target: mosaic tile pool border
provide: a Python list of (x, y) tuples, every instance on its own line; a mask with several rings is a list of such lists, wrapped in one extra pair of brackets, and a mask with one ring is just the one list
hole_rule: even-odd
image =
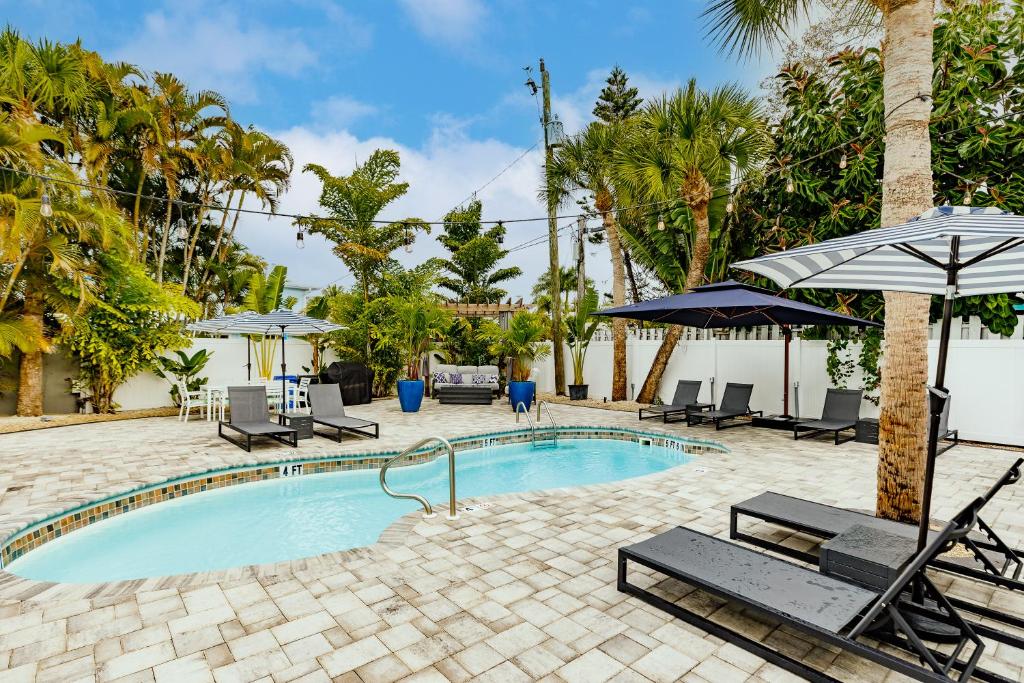
[[(73, 531), (97, 522), (157, 503), (204, 491), (277, 478), (362, 469), (379, 469), (387, 460), (401, 451), (387, 450), (309, 459), (296, 459), (242, 466), (187, 475), (96, 501), (59, 513), (16, 531), (3, 541), (0, 551), (0, 567), (5, 567), (31, 550)], [(559, 438), (580, 439), (613, 439), (629, 441), (650, 441), (650, 445), (680, 449), (684, 453), (697, 455), (712, 451), (728, 452), (727, 448), (718, 442), (625, 428), (572, 426), (557, 428)], [(531, 441), (530, 430), (512, 430), (462, 437), (450, 441), (455, 452), (508, 444)], [(444, 454), (444, 446), (435, 446), (412, 453), (393, 466), (407, 466), (430, 462)]]

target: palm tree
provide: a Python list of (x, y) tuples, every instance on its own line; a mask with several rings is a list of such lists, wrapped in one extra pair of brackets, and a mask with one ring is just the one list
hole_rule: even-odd
[(206, 131), (213, 126), (224, 126), (224, 116), (206, 114), (207, 109), (216, 108), (226, 115), (227, 109), (226, 101), (218, 94), (212, 91), (189, 92), (185, 84), (172, 74), (157, 72), (153, 78), (154, 89), (152, 97), (158, 127), (163, 133), (163, 140), (159, 150), (160, 168), (165, 184), (167, 197), (164, 223), (156, 267), (156, 282), (162, 282), (166, 252), (169, 239), (175, 198), (179, 195), (178, 179), (184, 162), (202, 163), (195, 147)]
[[(847, 5), (862, 12), (880, 12), (884, 29), (883, 50), (883, 83), (886, 129), (880, 227), (897, 225), (933, 206), (930, 132), (934, 3), (928, 0), (904, 0), (896, 3), (879, 0), (848, 0)], [(888, 358), (883, 371), (880, 396), (879, 447), (876, 506), (878, 516), (915, 523), (919, 521), (926, 439), (926, 411), (923, 390), (928, 381), (927, 352), (930, 297), (911, 293), (885, 292), (885, 335)], [(706, 10), (712, 35), (726, 48), (748, 54), (782, 38), (785, 31), (804, 19), (812, 4), (803, 0), (776, 0), (772, 2), (750, 2), (746, 0), (713, 0)]]
[[(756, 169), (770, 148), (770, 138), (757, 101), (735, 85), (721, 86), (709, 92), (702, 91), (692, 79), (686, 87), (649, 103), (641, 114), (634, 117), (627, 126), (626, 141), (616, 155), (616, 173), (632, 204), (659, 204), (664, 208), (677, 201), (687, 207), (692, 216), (694, 230), (685, 286), (687, 290), (702, 284), (709, 255), (711, 251), (709, 205), (716, 196), (715, 189)], [(670, 358), (681, 336), (681, 326), (671, 326), (657, 352), (646, 380), (636, 398), (638, 402), (649, 403), (654, 400)]]
[(13, 118), (25, 122), (36, 122), (42, 113), (58, 119), (62, 113), (73, 113), (82, 109), (90, 99), (92, 91), (81, 49), (76, 45), (68, 45), (42, 40), (33, 45), (21, 38), (17, 31), (8, 26), (0, 34), (0, 97), (10, 108)]
[[(612, 267), (612, 301), (615, 306), (625, 305), (625, 272), (622, 248), (615, 213), (615, 151), (621, 140), (622, 125), (594, 122), (578, 134), (570, 137), (559, 146), (548, 166), (547, 191), (558, 205), (571, 200), (571, 193), (578, 190), (586, 191), (592, 196), (594, 205), (601, 218), (609, 249)], [(613, 364), (612, 401), (621, 401), (627, 399), (626, 354), (626, 319), (613, 318)]]
[[(277, 264), (267, 273), (259, 271), (252, 274), (248, 284), (248, 289), (240, 310), (252, 311), (262, 314), (266, 314), (283, 307), (291, 308), (297, 301), (292, 297), (285, 298), (283, 294), (287, 275), (287, 268)], [(278, 339), (273, 337), (249, 335), (249, 340), (255, 351), (257, 366), (261, 377), (270, 378), (272, 371)]]

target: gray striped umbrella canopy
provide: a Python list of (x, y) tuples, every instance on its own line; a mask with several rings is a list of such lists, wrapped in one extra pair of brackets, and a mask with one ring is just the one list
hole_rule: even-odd
[(218, 317), (190, 324), (187, 329), (194, 332), (250, 334), (269, 335), (282, 333), (282, 329), (288, 334), (295, 336), (325, 333), (342, 329), (342, 326), (319, 319), (302, 315), (288, 309), (279, 309), (267, 314), (248, 311)]
[(876, 229), (735, 263), (734, 267), (766, 276), (784, 287), (826, 288), (913, 292), (940, 295), (946, 294), (951, 263), (955, 278), (953, 296), (961, 296), (1024, 291), (1024, 218), (998, 209), (944, 206), (935, 208), (902, 225)]
[(281, 361), (282, 406), (286, 404), (287, 399), (286, 386), (286, 367), (284, 338), (286, 334), (297, 336), (325, 333), (343, 329), (340, 325), (296, 313), (288, 309), (278, 309), (267, 314), (248, 311), (221, 316), (187, 325), (189, 331), (219, 334), (235, 333), (240, 334), (271, 335), (278, 334), (282, 336)]
[(919, 551), (926, 545), (940, 416), (947, 396), (944, 385), (954, 297), (1024, 291), (1024, 218), (992, 207), (981, 208), (943, 206), (934, 208), (902, 225), (877, 229), (739, 262), (732, 266), (768, 277), (784, 287), (852, 289), (911, 292), (945, 296), (935, 384), (940, 391), (931, 393), (929, 403), (931, 415), (918, 542)]

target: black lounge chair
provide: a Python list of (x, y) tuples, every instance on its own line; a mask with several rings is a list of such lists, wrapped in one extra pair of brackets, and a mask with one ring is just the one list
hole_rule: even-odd
[(854, 439), (853, 434), (840, 441), (840, 432), (849, 429), (854, 429), (858, 420), (863, 391), (857, 390), (828, 388), (823, 411), (821, 419), (795, 423), (793, 429), (794, 440), (830, 432), (834, 433), (834, 444), (838, 445)]
[[(739, 531), (739, 516), (748, 517), (823, 539), (831, 539), (858, 525), (879, 529), (892, 534), (916, 538), (918, 530), (916, 525), (878, 518), (869, 514), (814, 502), (769, 491), (734, 505), (730, 508), (730, 538), (742, 541), (808, 562), (817, 563), (819, 556)], [(979, 532), (963, 540), (962, 544), (971, 554), (970, 558), (938, 558), (931, 563), (934, 568), (1016, 590), (1024, 590), (1024, 582), (1021, 577), (1024, 566), (1024, 549), (1013, 549), (1005, 542), (979, 517), (977, 524)], [(980, 499), (986, 504), (1006, 485), (1014, 484), (1021, 479), (1024, 458), (1019, 458), (990, 488)], [(1005, 621), (1003, 613), (988, 615)], [(953, 602), (961, 607), (966, 607), (967, 603)]]
[[(692, 412), (686, 415), (688, 426), (709, 421), (713, 422), (716, 430), (750, 424), (749, 421), (736, 420), (736, 418), (763, 414), (763, 411), (750, 411), (749, 403), (753, 388), (753, 384), (727, 383), (718, 409), (704, 412)], [(722, 421), (728, 421), (724, 425)]]
[(686, 415), (689, 410), (689, 406), (697, 404), (698, 396), (702, 384), (701, 380), (678, 380), (671, 404), (661, 405), (652, 405), (638, 410), (638, 420), (654, 418), (661, 416), (664, 422), (669, 422), (669, 416)]
[[(986, 646), (978, 634), (928, 578), (924, 567), (968, 535), (984, 502), (980, 497), (959, 513), (948, 525), (934, 534), (925, 549), (915, 555), (885, 592), (871, 589), (680, 526), (618, 551), (618, 589), (810, 681), (835, 682), (834, 678), (703, 615), (706, 601), (671, 601), (627, 581), (627, 562), (632, 562), (763, 615), (788, 627), (920, 681), (967, 681), (973, 674), (984, 680), (1008, 680), (977, 666)], [(953, 629), (955, 645), (946, 655), (928, 646), (918, 633), (911, 615), (924, 615)], [(900, 599), (905, 591), (924, 596), (936, 606), (925, 607)], [(871, 639), (880, 639), (909, 653), (910, 659), (899, 656)], [(693, 603), (700, 612), (687, 608)]]
[(943, 406), (943, 410), (940, 416), (940, 420), (938, 432), (938, 442), (940, 446), (935, 455), (940, 455), (945, 452), (958, 445), (959, 441), (958, 430), (951, 430), (948, 425), (951, 399), (949, 392), (929, 386), (928, 391), (944, 395), (945, 399)]
[[(336, 440), (341, 443), (343, 432), (379, 439), (379, 426), (377, 422), (351, 417), (346, 415), (339, 384), (317, 384), (309, 386), (308, 391), (310, 410), (313, 418), (314, 426), (318, 424), (337, 430)], [(372, 433), (366, 430), (372, 427)]]
[[(237, 386), (228, 388), (230, 416), (228, 421), (218, 421), (218, 436), (250, 452), (252, 436), (268, 437), (297, 448), (298, 433), (295, 428), (281, 425), (270, 421), (266, 388), (262, 386)], [(223, 431), (224, 426), (245, 436), (245, 442), (237, 441), (227, 436)]]

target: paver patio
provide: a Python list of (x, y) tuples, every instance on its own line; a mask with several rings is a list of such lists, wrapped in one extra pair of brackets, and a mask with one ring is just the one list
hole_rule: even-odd
[[(852, 443), (836, 448), (826, 441), (794, 441), (786, 434), (746, 428), (725, 431), (669, 425), (668, 432), (721, 440), (732, 452), (710, 453), (672, 470), (629, 481), (578, 488), (490, 497), (493, 506), (463, 514), (457, 522), (409, 514), (390, 528), (376, 545), (287, 563), (198, 575), (92, 585), (47, 585), (0, 572), (0, 681), (274, 681), (647, 681), (784, 681), (793, 675), (615, 591), (615, 549), (679, 524), (726, 537), (729, 505), (768, 488), (829, 503), (871, 509), (874, 503), (875, 447)], [(296, 457), (296, 450), (269, 444), (247, 453), (217, 438), (212, 423), (152, 418), (0, 436), (0, 536), (68, 507), (175, 476), (216, 468)], [(301, 442), (300, 457), (403, 447), (425, 434), (459, 436), (516, 426), (508, 406), (441, 406), (427, 400), (421, 413), (405, 416), (391, 400), (352, 408), (350, 413), (382, 422), (380, 442), (351, 438), (341, 445), (322, 438)], [(696, 606), (843, 681), (899, 680), (895, 675), (665, 580), (659, 587), (663, 594)], [(935, 517), (946, 517), (983, 490), (1014, 460), (1015, 453), (962, 446), (941, 457), (936, 482)], [(1024, 489), (1014, 485), (992, 502), (985, 519), (1008, 540), (1019, 546), (1024, 528)], [(1024, 596), (937, 574), (947, 592), (1024, 615)], [(559, 424), (638, 426), (634, 414), (565, 406), (551, 406)], [(991, 645), (983, 665), (1011, 678), (1022, 678), (1024, 653)], [(663, 425), (644, 422), (654, 432)]]

